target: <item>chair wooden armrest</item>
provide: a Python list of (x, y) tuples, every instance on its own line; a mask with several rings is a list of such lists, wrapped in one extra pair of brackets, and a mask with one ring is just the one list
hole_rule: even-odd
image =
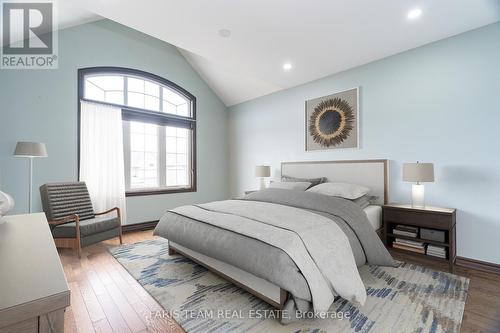
[(121, 210), (117, 206), (106, 211), (98, 213), (94, 213), (95, 216), (98, 216), (107, 214), (111, 212), (116, 211), (118, 220), (120, 225), (119, 232), (119, 236), (120, 244), (122, 244), (123, 243), (122, 238), (122, 232)]
[(72, 215), (66, 216), (62, 218), (56, 220), (48, 221), (48, 224), (51, 225), (55, 226), (66, 223), (75, 221), (77, 226), (79, 226), (79, 216), (78, 214), (74, 214)]
[(112, 208), (106, 211), (98, 213), (94, 213), (94, 215), (98, 216), (100, 215), (104, 215), (116, 210), (118, 215), (120, 215), (120, 208), (116, 207)]
[(121, 227), (121, 212), (120, 208), (116, 207), (115, 207), (106, 211), (98, 213), (94, 213), (95, 216), (98, 216), (107, 214), (111, 212), (116, 211), (118, 220), (119, 220), (120, 225)]

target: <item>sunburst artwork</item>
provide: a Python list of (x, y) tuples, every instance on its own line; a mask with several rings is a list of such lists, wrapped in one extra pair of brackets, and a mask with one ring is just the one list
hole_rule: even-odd
[(358, 134), (359, 130), (358, 125), (358, 87), (330, 95), (306, 101), (306, 150), (318, 150), (348, 148), (354, 148), (358, 147)]

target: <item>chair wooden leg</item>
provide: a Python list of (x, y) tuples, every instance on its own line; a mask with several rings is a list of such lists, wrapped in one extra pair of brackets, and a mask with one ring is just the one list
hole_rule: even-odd
[(76, 248), (78, 258), (81, 259), (81, 254), (82, 250), (81, 245), (81, 241), (80, 237), (79, 237), (75, 239), (74, 247)]
[(80, 240), (77, 240), (78, 244), (76, 244), (78, 258), (81, 259), (81, 244)]
[(78, 258), (81, 259), (81, 242), (80, 229), (79, 222), (79, 218), (77, 215), (76, 222), (76, 240), (77, 244), (76, 245)]
[(120, 208), (116, 208), (117, 216), (120, 226), (119, 231), (119, 236), (120, 244), (123, 244), (122, 235), (122, 225), (121, 216), (121, 212)]

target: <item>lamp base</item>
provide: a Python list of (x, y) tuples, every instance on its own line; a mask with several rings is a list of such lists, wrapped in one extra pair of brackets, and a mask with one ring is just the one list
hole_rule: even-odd
[(260, 177), (260, 188), (258, 189), (262, 190), (266, 189), (265, 177), (264, 179), (264, 177)]
[(412, 187), (412, 207), (417, 208), (424, 208), (425, 206), (425, 194), (424, 185), (420, 184), (413, 184)]

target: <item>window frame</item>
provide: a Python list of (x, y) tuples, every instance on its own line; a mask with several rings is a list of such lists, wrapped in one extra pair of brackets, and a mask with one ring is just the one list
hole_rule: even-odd
[[(166, 79), (151, 73), (135, 69), (119, 67), (102, 66), (98, 67), (78, 68), (77, 129), (77, 175), (79, 180), (80, 158), (80, 146), (81, 148), (80, 135), (81, 101), (85, 101), (118, 107), (122, 109), (122, 116), (124, 121), (135, 121), (153, 123), (162, 126), (172, 125), (191, 129), (191, 149), (190, 153), (191, 169), (190, 168), (191, 179), (189, 187), (173, 188), (160, 187), (157, 189), (151, 188), (132, 190), (126, 190), (125, 196), (143, 196), (174, 193), (197, 192), (197, 163), (196, 159), (197, 153), (197, 137), (196, 132), (197, 128), (196, 115), (196, 97), (186, 90), (178, 85)], [(85, 77), (88, 75), (101, 75), (109, 74), (129, 76), (145, 79), (152, 81), (170, 89), (186, 98), (191, 103), (191, 116), (189, 117), (155, 111), (119, 104), (92, 100), (84, 98)], [(124, 99), (127, 92), (128, 91), (124, 91)]]

